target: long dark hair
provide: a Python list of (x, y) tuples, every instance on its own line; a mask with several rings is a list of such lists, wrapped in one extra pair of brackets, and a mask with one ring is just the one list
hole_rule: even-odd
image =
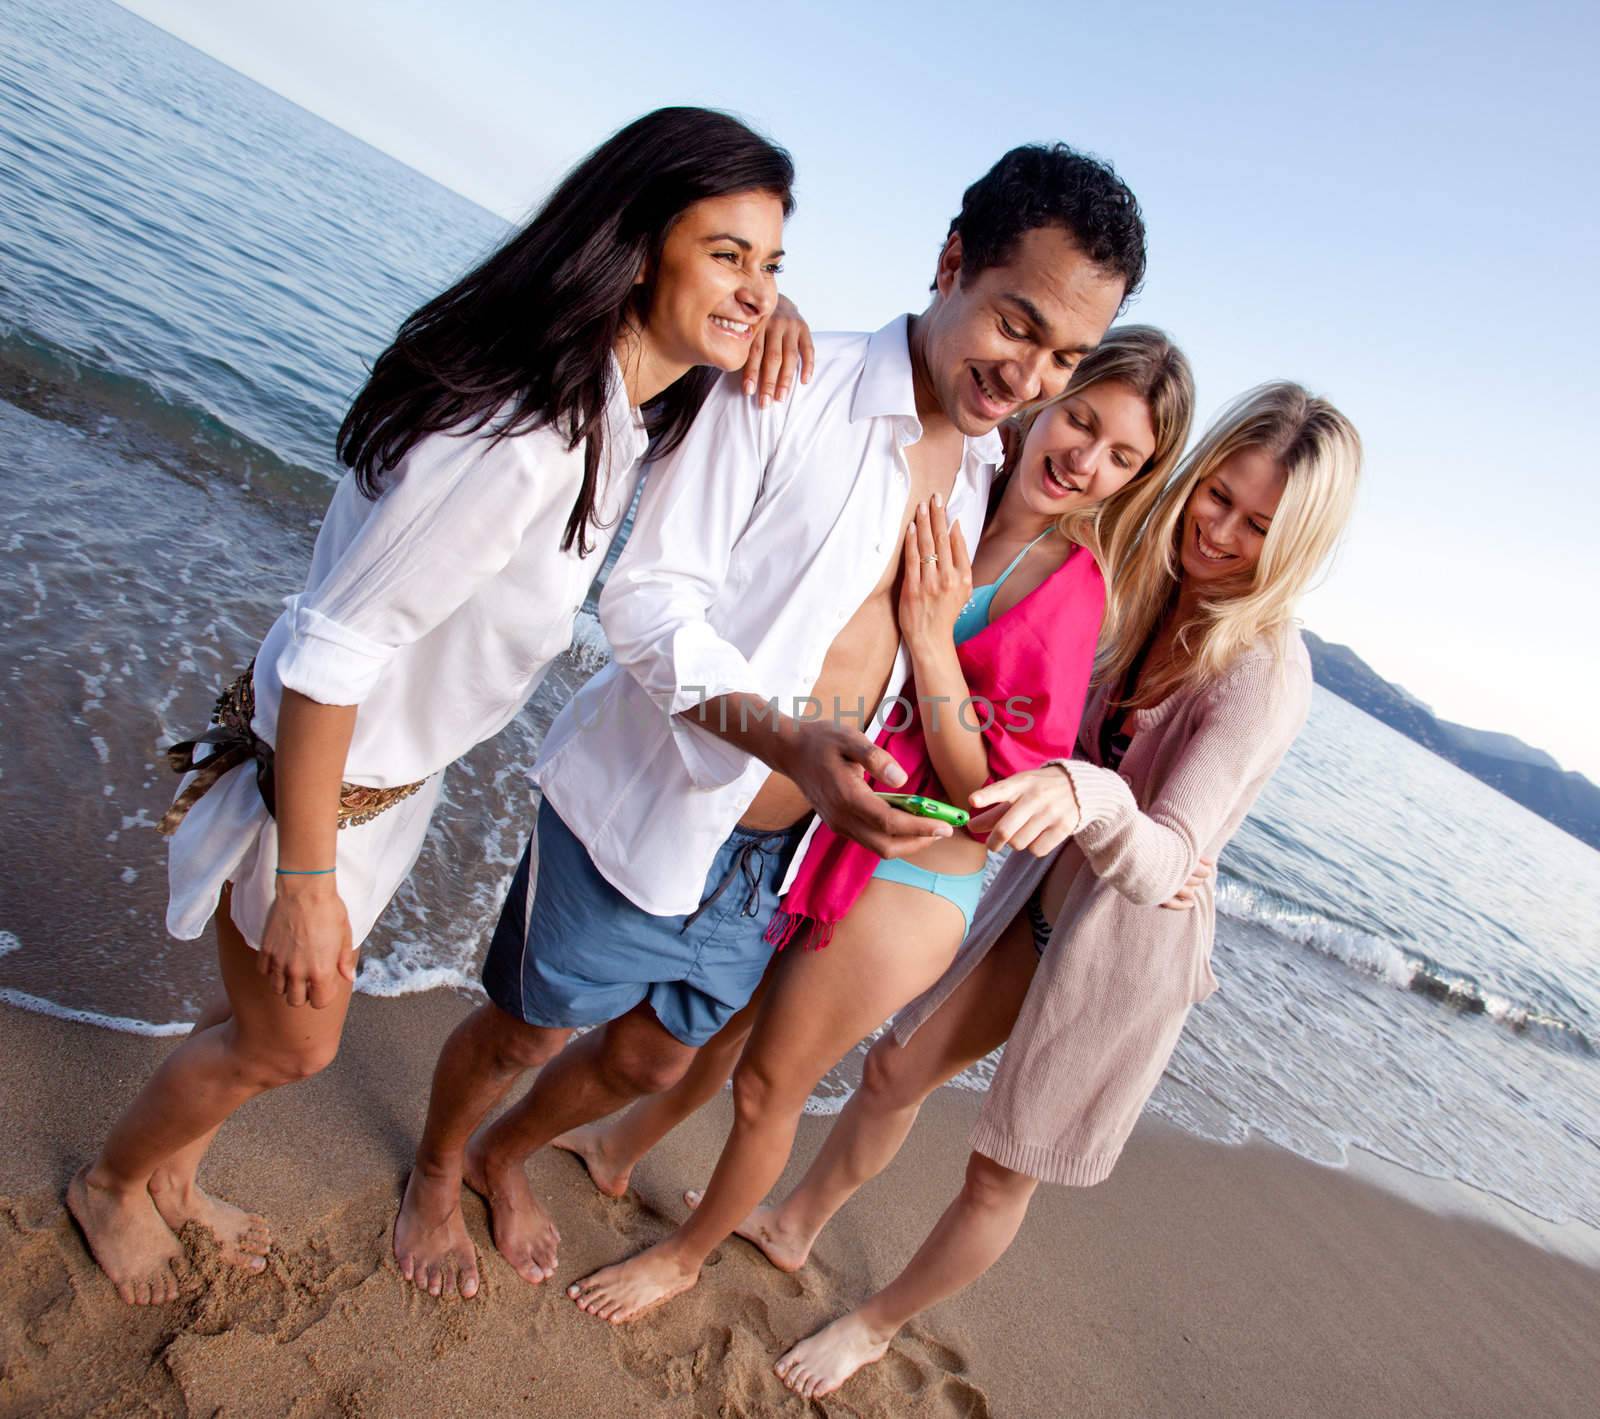
[[(338, 434), (337, 451), (367, 498), (378, 497), (385, 476), (428, 434), (454, 429), (476, 433), (498, 414), (496, 438), (553, 424), (573, 447), (586, 440), (583, 484), (567, 520), (562, 546), (586, 554), (604, 448), (610, 355), (626, 320), (641, 323), (653, 296), (652, 283), (635, 284), (647, 262), (653, 272), (668, 230), (691, 203), (750, 190), (779, 196), (786, 217), (792, 210), (793, 165), (789, 155), (729, 115), (701, 108), (675, 107), (655, 110), (622, 128), (574, 168), (522, 229), (460, 281), (407, 317), (352, 404)], [(657, 454), (679, 443), (718, 375), (701, 366), (671, 385), (644, 413)]]

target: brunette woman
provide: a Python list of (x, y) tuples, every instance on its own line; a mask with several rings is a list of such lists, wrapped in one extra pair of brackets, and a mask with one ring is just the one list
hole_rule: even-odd
[(234, 1263), (259, 1272), (270, 1242), (264, 1221), (202, 1192), (195, 1174), (216, 1129), (248, 1098), (316, 1073), (335, 1056), (355, 976), (355, 952), (419, 854), (446, 765), (508, 724), (570, 639), (572, 622), (632, 496), (647, 443), (669, 448), (686, 430), (717, 371), (744, 367), (772, 307), (793, 174), (789, 156), (730, 117), (698, 108), (659, 109), (627, 126), (582, 161), (521, 230), (463, 279), (411, 315), (377, 363), (340, 429), (338, 451), (348, 468), (319, 531), (306, 584), (267, 634), (250, 667), (222, 693), (213, 731), (172, 752), (188, 775), (162, 827), (171, 834), (169, 931), (191, 939), (215, 916), (223, 990), (69, 1185), (68, 1202), (100, 1264), (129, 1303), (175, 1298), (176, 1230), (191, 1220), (207, 1226)]

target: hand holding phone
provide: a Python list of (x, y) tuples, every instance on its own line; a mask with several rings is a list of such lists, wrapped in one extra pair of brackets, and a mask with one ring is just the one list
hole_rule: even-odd
[(868, 778), (890, 784), (906, 782), (905, 771), (886, 750), (876, 745), (861, 731), (823, 720), (795, 721), (792, 732), (773, 737), (766, 753), (754, 750), (769, 766), (793, 780), (829, 829), (885, 858), (899, 858), (919, 852), (935, 839), (951, 836), (953, 830), (948, 824), (900, 811), (881, 800), (868, 785)]
[(893, 806), (907, 812), (948, 824), (955, 828), (962, 828), (968, 823), (970, 815), (966, 810), (923, 795), (888, 792), (878, 792), (877, 796)]

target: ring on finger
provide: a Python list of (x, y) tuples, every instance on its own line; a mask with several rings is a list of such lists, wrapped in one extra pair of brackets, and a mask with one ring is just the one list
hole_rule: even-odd
[(937, 564), (940, 559), (937, 554), (924, 556), (920, 559), (923, 563), (932, 564)]

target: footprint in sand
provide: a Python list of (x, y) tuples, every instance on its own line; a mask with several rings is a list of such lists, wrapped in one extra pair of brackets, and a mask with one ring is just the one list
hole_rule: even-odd
[(938, 1407), (934, 1412), (949, 1419), (990, 1419), (991, 1411), (984, 1393), (966, 1381), (954, 1376), (946, 1376), (940, 1383), (934, 1397)]
[(907, 1355), (892, 1348), (876, 1366), (875, 1373), (885, 1383), (906, 1395), (912, 1395), (921, 1391), (928, 1384), (929, 1376), (926, 1371)]
[(903, 1338), (909, 1345), (924, 1352), (937, 1369), (953, 1375), (966, 1374), (967, 1368), (965, 1360), (959, 1353), (941, 1344), (923, 1332), (906, 1332)]
[(7, 1298), (5, 1331), (20, 1332), (27, 1342), (45, 1349), (58, 1338), (58, 1322), (63, 1309), (70, 1306), (75, 1293), (63, 1253), (63, 1230), (32, 1219), (24, 1219), (18, 1208), (8, 1207), (0, 1217), (0, 1293)]
[(926, 1381), (933, 1381), (924, 1413), (950, 1419), (989, 1419), (990, 1411), (986, 1395), (963, 1377), (968, 1367), (963, 1356), (924, 1333), (907, 1332), (898, 1343), (909, 1353), (924, 1356), (926, 1363), (921, 1367)]
[(211, 1235), (191, 1222), (179, 1236), (187, 1247), (197, 1284), (190, 1299), (190, 1314), (183, 1328), (194, 1335), (208, 1336), (238, 1329), (269, 1337), (279, 1344), (291, 1344), (330, 1313), (340, 1300), (382, 1272), (386, 1258), (386, 1194), (377, 1193), (352, 1201), (326, 1219), (302, 1240), (289, 1239), (272, 1250), (265, 1272), (250, 1274), (224, 1261)]
[(903, 1334), (879, 1363), (862, 1371), (837, 1393), (813, 1402), (825, 1414), (916, 1416), (920, 1419), (989, 1419), (990, 1410), (985, 1393), (960, 1376), (967, 1366), (961, 1355), (922, 1333)]
[(661, 1399), (694, 1392), (707, 1385), (720, 1387), (725, 1378), (725, 1362), (735, 1343), (734, 1331), (725, 1325), (710, 1329), (692, 1350), (674, 1352), (674, 1347), (653, 1337), (642, 1344), (628, 1344), (625, 1338), (619, 1348), (622, 1364), (634, 1378), (650, 1386)]
[(769, 1294), (788, 1299), (792, 1299), (807, 1295), (809, 1291), (802, 1274), (780, 1272), (771, 1266), (757, 1248), (739, 1238), (730, 1238), (726, 1243), (712, 1251), (704, 1263), (704, 1270), (708, 1271), (720, 1265), (732, 1255), (754, 1268), (752, 1275), (762, 1290)]
[(764, 1271), (762, 1279), (768, 1289), (775, 1295), (788, 1299), (796, 1299), (808, 1294), (807, 1288), (799, 1276), (773, 1271)]
[[(792, 1274), (774, 1270), (752, 1245), (734, 1237), (710, 1254), (699, 1286), (682, 1298), (627, 1327), (606, 1328), (617, 1364), (660, 1403), (714, 1394), (723, 1419), (773, 1415), (858, 1416), (862, 1419), (989, 1419), (990, 1409), (984, 1393), (962, 1377), (968, 1366), (962, 1355), (918, 1330), (903, 1335), (878, 1364), (863, 1371), (837, 1394), (809, 1403), (785, 1390), (772, 1372), (772, 1360), (814, 1324), (810, 1305), (798, 1309), (791, 1303), (806, 1298), (836, 1312), (844, 1301), (830, 1267), (818, 1258), (803, 1272)], [(605, 1220), (609, 1230), (634, 1249), (651, 1245), (676, 1223), (645, 1195), (633, 1194), (622, 1204), (608, 1202)]]

